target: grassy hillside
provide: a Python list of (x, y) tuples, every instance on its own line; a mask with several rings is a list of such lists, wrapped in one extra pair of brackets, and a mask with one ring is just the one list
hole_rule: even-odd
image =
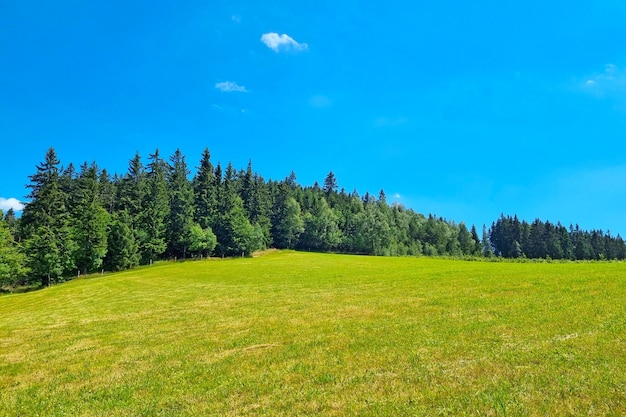
[(79, 280), (36, 292), (0, 297), (0, 415), (83, 415), (88, 416), (183, 415), (626, 415), (626, 265), (618, 263), (560, 264), (525, 264), (468, 262), (437, 259), (384, 258), (281, 252), (255, 258), (160, 264), (123, 273)]

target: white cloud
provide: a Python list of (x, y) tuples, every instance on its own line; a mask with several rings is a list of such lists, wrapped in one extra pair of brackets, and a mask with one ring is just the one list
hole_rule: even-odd
[(398, 193), (397, 193), (393, 195), (394, 199), (402, 199), (402, 196)]
[(623, 97), (626, 93), (626, 68), (621, 68), (613, 64), (607, 64), (603, 72), (599, 73), (587, 78), (584, 82), (582, 87), (585, 92), (600, 97)]
[(22, 211), (24, 208), (24, 204), (15, 198), (9, 198), (7, 199), (0, 197), (0, 209), (4, 212), (8, 211), (11, 207), (14, 211)]
[(229, 81), (225, 81), (223, 82), (219, 82), (215, 84), (215, 88), (223, 92), (240, 92), (247, 93), (248, 91), (245, 86), (240, 85), (235, 82)]
[(278, 33), (271, 32), (262, 35), (261, 40), (265, 45), (276, 52), (283, 51), (293, 50), (298, 51), (302, 51), (308, 49), (308, 45), (305, 43), (300, 43), (294, 40), (293, 38), (286, 34), (279, 35)]
[(241, 17), (238, 15), (233, 15), (232, 17), (231, 15), (231, 19), (234, 23), (238, 23), (237, 24), (241, 22)]

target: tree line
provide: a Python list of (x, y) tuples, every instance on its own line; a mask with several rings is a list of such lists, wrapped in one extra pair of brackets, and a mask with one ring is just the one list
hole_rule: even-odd
[(178, 149), (166, 161), (156, 149), (145, 163), (138, 153), (130, 160), (126, 174), (112, 176), (95, 163), (83, 163), (77, 170), (72, 163), (64, 167), (51, 147), (33, 175), (29, 176), (29, 199), (19, 219), (11, 209), (0, 218), (0, 285), (35, 284), (45, 286), (63, 281), (69, 277), (101, 270), (118, 271), (164, 259), (180, 259), (214, 256), (248, 256), (258, 249), (273, 248), (395, 256), (409, 255), (572, 259), (625, 259), (626, 247), (622, 239), (600, 231), (583, 232), (576, 226), (567, 230), (561, 225), (537, 220), (530, 224), (513, 217), (502, 216), (487, 229), (484, 224), (480, 238), (475, 227), (429, 215), (425, 216), (398, 204), (388, 204), (383, 189), (377, 196), (339, 189), (337, 179), (331, 170), (321, 185), (301, 186), (293, 172), (282, 181), (266, 180), (249, 166), (237, 171), (230, 162), (224, 169), (219, 162), (213, 166), (209, 150), (205, 148), (193, 177), (182, 152)]
[(578, 225), (567, 228), (560, 223), (553, 224), (548, 221), (544, 222), (537, 218), (531, 223), (519, 220), (517, 216), (502, 216), (490, 226), (490, 241), (495, 255), (510, 258), (534, 258), (580, 260), (622, 260), (626, 258), (626, 246), (620, 235), (612, 236), (610, 231), (604, 232), (600, 230), (583, 231)]

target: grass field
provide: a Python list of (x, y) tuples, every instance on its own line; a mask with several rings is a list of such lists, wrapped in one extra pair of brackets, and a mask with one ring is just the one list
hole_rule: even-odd
[(0, 296), (0, 416), (30, 416), (327, 415), (392, 416), (413, 415), (558, 416), (563, 415), (626, 416), (626, 263), (553, 264), (472, 262), (425, 258), (388, 258), (277, 252), (250, 259), (216, 260), (158, 264), (123, 273), (80, 279), (36, 292)]

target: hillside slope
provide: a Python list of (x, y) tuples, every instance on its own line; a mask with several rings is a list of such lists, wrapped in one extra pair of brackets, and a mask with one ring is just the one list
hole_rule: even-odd
[(556, 264), (527, 264), (468, 262), (426, 258), (389, 258), (285, 252), (277, 252), (254, 258), (157, 264), (122, 273), (76, 280), (36, 292), (0, 297), (0, 415), (110, 415), (422, 415), (626, 415), (626, 271), (621, 263)]

